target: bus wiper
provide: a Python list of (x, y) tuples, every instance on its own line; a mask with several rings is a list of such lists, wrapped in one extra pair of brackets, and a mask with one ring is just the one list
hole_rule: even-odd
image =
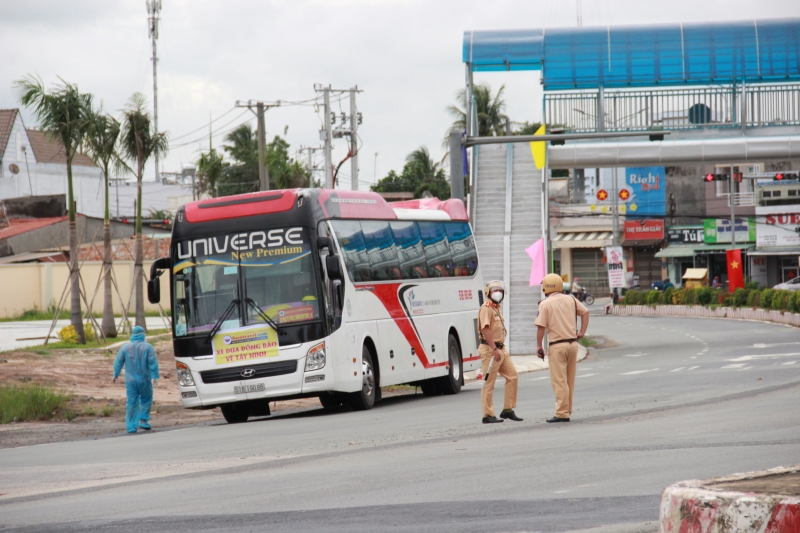
[(224, 322), (228, 319), (235, 309), (240, 303), (240, 299), (233, 299), (230, 303), (221, 317), (217, 321), (209, 334), (206, 338), (206, 343), (210, 343), (214, 336), (219, 330)]
[(281, 333), (281, 329), (279, 325), (270, 318), (264, 311), (259, 308), (254, 300), (250, 298), (246, 298), (246, 303), (250, 305), (268, 325), (270, 325), (276, 332)]

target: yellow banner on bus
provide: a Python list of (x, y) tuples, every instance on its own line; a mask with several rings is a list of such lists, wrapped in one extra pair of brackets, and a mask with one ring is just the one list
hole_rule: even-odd
[(260, 324), (237, 329), (218, 332), (213, 339), (213, 347), (216, 365), (223, 365), (256, 360), (279, 356), (279, 346), (277, 333), (271, 326)]

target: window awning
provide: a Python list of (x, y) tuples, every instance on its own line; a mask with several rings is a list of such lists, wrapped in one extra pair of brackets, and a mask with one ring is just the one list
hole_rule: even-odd
[(613, 239), (612, 232), (608, 231), (598, 231), (596, 232), (579, 232), (561, 233), (555, 236), (553, 240), (553, 247), (561, 249), (572, 248), (601, 248), (613, 245)]
[(747, 253), (751, 256), (772, 256), (776, 255), (787, 256), (800, 256), (800, 247), (758, 247), (754, 250)]
[[(697, 254), (702, 254), (721, 253), (730, 248), (730, 244), (699, 244), (697, 245), (674, 245), (668, 246), (655, 254), (655, 257), (660, 258), (686, 257), (690, 257)], [(756, 245), (752, 244), (744, 244), (736, 248), (748, 251), (749, 256), (753, 254), (747, 250), (751, 249)]]

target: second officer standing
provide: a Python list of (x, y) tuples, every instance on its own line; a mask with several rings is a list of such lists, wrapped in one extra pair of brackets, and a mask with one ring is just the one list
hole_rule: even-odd
[[(506, 419), (517, 421), (524, 420), (516, 415), (513, 410), (516, 405), (518, 382), (518, 374), (505, 345), (506, 330), (500, 306), (505, 294), (503, 282), (499, 281), (492, 281), (485, 288), (486, 300), (480, 309), (478, 321), (479, 333), (481, 341), (478, 352), (481, 358), (481, 374), (486, 378), (481, 394), (483, 414), (483, 423), (499, 423)], [(506, 379), (504, 390), (504, 408), (500, 415), (500, 419), (496, 418), (493, 403), (493, 394), (498, 373)]]

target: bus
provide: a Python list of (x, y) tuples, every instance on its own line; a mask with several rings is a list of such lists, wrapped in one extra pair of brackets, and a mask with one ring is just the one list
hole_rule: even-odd
[(176, 211), (169, 256), (153, 262), (146, 291), (152, 304), (161, 300), (159, 276), (168, 271), (171, 290), (172, 333), (178, 383), (183, 407), (202, 409), (220, 407), (227, 423), (245, 422), (249, 417), (269, 415), (269, 401), (316, 397), (327, 410), (346, 403), (356, 410), (370, 409), (381, 397), (381, 387), (399, 384), (419, 385), (425, 395), (456, 394), (462, 388), (464, 372), (479, 368), (477, 312), (483, 302), (482, 281), (475, 242), (464, 205), (460, 200), (423, 199), (389, 204), (378, 193), (324, 189), (292, 189), (267, 191), (191, 202)]

